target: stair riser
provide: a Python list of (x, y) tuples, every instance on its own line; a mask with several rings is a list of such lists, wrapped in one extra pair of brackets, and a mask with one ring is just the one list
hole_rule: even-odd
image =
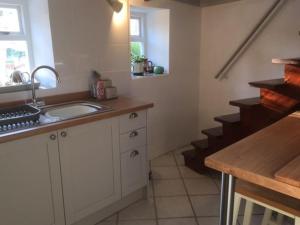
[(300, 102), (296, 100), (285, 95), (277, 93), (277, 92), (266, 89), (261, 89), (260, 94), (261, 92), (261, 103), (266, 107), (270, 109), (280, 113), (284, 113), (295, 107), (295, 106)]
[(238, 125), (232, 126), (234, 125), (228, 126), (228, 125), (223, 126), (223, 143), (227, 144), (225, 145), (230, 145), (235, 142), (245, 137), (244, 131), (241, 125), (242, 124)]
[(250, 133), (252, 133), (269, 125), (281, 118), (282, 115), (263, 107), (258, 107), (260, 108), (246, 109), (242, 109), (240, 110), (241, 116), (241, 125), (243, 128), (243, 134), (246, 135)]
[(294, 85), (300, 87), (300, 68), (299, 66), (291, 65), (285, 65), (285, 81), (286, 83)]

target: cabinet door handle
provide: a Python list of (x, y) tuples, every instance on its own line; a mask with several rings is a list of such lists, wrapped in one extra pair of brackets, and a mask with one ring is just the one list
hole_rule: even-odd
[(56, 141), (57, 136), (55, 134), (51, 134), (50, 136), (50, 140), (54, 141), (55, 139)]
[(129, 137), (132, 138), (136, 137), (140, 134), (136, 131), (134, 131), (130, 133)]
[(138, 114), (134, 112), (135, 113), (131, 113), (129, 117), (129, 119), (134, 119), (138, 117)]
[(130, 157), (133, 158), (134, 158), (140, 154), (139, 151), (135, 150), (131, 152)]
[(62, 133), (61, 131), (61, 135), (63, 138), (67, 137), (67, 133), (68, 132), (64, 131)]

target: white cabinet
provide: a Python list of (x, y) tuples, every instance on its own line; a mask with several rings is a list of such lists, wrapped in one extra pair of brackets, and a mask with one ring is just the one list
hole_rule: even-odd
[(122, 192), (123, 196), (125, 196), (143, 187), (147, 184), (147, 180), (148, 176), (147, 177), (146, 156), (146, 148), (144, 147), (140, 147), (122, 154), (121, 159), (121, 163), (122, 185)]
[(0, 224), (9, 225), (61, 225), (65, 224), (64, 219), (64, 215), (59, 161), (58, 145), (55, 134), (50, 140), (50, 134), (46, 134), (6, 143), (0, 145)]
[(147, 151), (147, 134), (146, 130), (147, 118), (147, 111), (140, 111), (127, 114), (120, 117), (120, 141), (121, 163), (122, 196), (124, 197), (137, 190), (147, 185), (148, 181)]
[(64, 130), (58, 132), (60, 141), (59, 142), (61, 162), (62, 178), (65, 207), (67, 225), (74, 223), (121, 199), (120, 170), (120, 158), (118, 134), (118, 119), (104, 120), (75, 127)]
[(0, 145), (0, 224), (11, 225), (71, 225), (117, 202), (129, 194), (147, 185), (148, 177), (147, 152), (146, 111), (141, 111), (110, 119), (102, 120), (57, 131), (48, 134), (36, 136), (6, 143)]

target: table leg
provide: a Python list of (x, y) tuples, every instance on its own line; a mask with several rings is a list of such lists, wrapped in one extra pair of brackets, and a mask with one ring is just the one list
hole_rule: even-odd
[(227, 175), (229, 174), (222, 173), (221, 195), (220, 208), (220, 221), (219, 225), (232, 225), (233, 217), (234, 196), (235, 180), (235, 178), (231, 175)]

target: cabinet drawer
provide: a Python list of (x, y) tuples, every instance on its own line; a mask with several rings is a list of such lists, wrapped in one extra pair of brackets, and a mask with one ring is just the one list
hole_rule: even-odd
[(140, 111), (138, 112), (134, 112), (121, 116), (120, 117), (120, 133), (125, 133), (129, 131), (135, 130), (141, 128), (146, 127), (146, 111)]
[(147, 185), (147, 177), (148, 179), (147, 172), (146, 151), (146, 147), (140, 147), (122, 154), (121, 157), (121, 171), (122, 181), (122, 195), (123, 197)]
[(134, 130), (130, 132), (120, 135), (120, 150), (121, 152), (125, 152), (131, 149), (138, 148), (136, 147), (146, 146), (146, 130), (145, 128), (141, 128), (143, 129)]

